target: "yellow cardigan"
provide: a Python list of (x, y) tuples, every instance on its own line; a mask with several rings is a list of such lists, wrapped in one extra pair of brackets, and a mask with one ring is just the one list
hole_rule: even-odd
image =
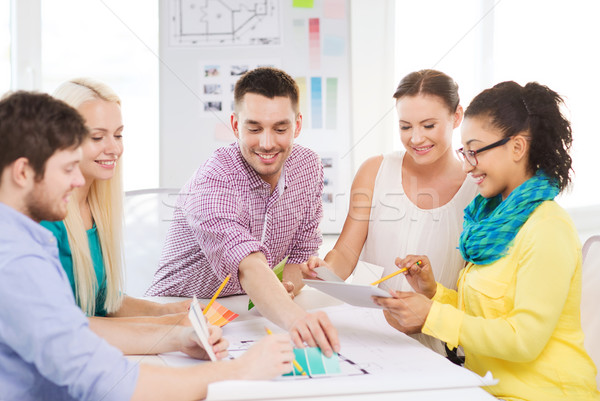
[(580, 317), (581, 285), (581, 247), (576, 230), (568, 214), (553, 201), (546, 201), (537, 208), (519, 231), (507, 255), (492, 264), (481, 266), (470, 263), (462, 270), (458, 282), (458, 292), (446, 288), (438, 283), (433, 305), (424, 325), (423, 332), (448, 343), (449, 347), (463, 346), (466, 358), (465, 367), (481, 375), (490, 370), (500, 384), (485, 388), (495, 396), (507, 400), (538, 400), (543, 401), (562, 400), (600, 400), (600, 394), (596, 387), (596, 368), (584, 348)]

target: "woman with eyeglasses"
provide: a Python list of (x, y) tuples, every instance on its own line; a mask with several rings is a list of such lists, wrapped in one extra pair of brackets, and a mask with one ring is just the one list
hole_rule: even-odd
[(413, 255), (397, 260), (398, 267), (409, 267), (406, 277), (416, 292), (395, 292), (392, 299), (376, 298), (375, 302), (386, 308), (401, 326), (420, 326), (423, 332), (445, 341), (451, 346), (462, 346), (466, 355), (465, 366), (482, 376), (490, 370), (499, 383), (486, 389), (495, 396), (505, 400), (600, 400), (595, 380), (596, 368), (584, 348), (580, 317), (581, 285), (581, 245), (575, 228), (568, 214), (553, 199), (570, 184), (571, 159), (569, 155), (572, 139), (570, 122), (560, 113), (561, 96), (539, 83), (529, 83), (523, 87), (514, 82), (503, 82), (479, 94), (467, 108), (462, 129), (462, 148), (458, 151), (464, 158), (464, 170), (476, 180), (480, 193), (465, 210), (464, 230), (460, 238), (460, 250), (468, 264), (461, 272), (456, 292), (434, 280), (435, 262), (424, 255)]
[[(333, 249), (323, 259), (313, 258), (308, 261), (304, 274), (315, 278), (314, 267), (327, 266), (345, 280), (353, 271), (359, 260), (384, 267), (383, 276), (398, 270), (394, 262), (398, 255), (427, 254), (436, 262), (435, 277), (447, 287), (456, 288), (458, 273), (465, 263), (457, 248), (463, 221), (463, 210), (477, 193), (477, 187), (466, 175), (452, 148), (452, 133), (460, 124), (463, 117), (463, 109), (459, 101), (458, 86), (450, 76), (435, 70), (422, 70), (409, 74), (402, 79), (394, 94), (403, 150), (371, 158), (363, 164), (357, 173), (352, 186), (349, 211), (341, 234)], [(443, 342), (415, 330), (414, 337), (442, 355), (446, 355)], [(381, 288), (408, 291), (412, 289), (403, 276), (399, 275), (380, 284)], [(392, 326), (398, 323), (386, 314)]]

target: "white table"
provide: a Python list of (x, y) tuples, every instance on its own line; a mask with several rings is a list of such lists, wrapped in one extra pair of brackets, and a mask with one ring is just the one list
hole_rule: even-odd
[[(441, 400), (449, 401), (454, 400), (472, 400), (483, 401), (496, 399), (480, 387), (473, 386), (462, 388), (448, 388), (408, 391), (377, 392), (366, 394), (352, 394), (317, 396), (311, 396), (310, 400), (334, 401), (351, 400)], [(310, 310), (335, 306), (344, 304), (342, 302), (325, 294), (310, 288), (305, 287), (295, 301), (306, 310)], [(235, 321), (247, 321), (261, 317), (255, 307), (251, 312), (247, 310), (248, 296), (232, 296), (234, 297), (219, 298), (218, 302), (240, 315)], [(130, 357), (144, 362), (144, 363), (165, 364), (160, 357), (154, 356)], [(153, 297), (148, 299), (159, 302), (169, 302), (179, 300), (179, 298)], [(268, 398), (273, 400), (310, 399), (308, 398)], [(434, 353), (423, 346), (423, 353)], [(449, 371), (454, 368), (451, 362), (447, 361)], [(227, 325), (224, 329), (225, 334), (227, 338)], [(208, 299), (199, 301), (207, 303)], [(233, 393), (231, 399), (236, 399)], [(435, 376), (430, 379), (435, 380)]]

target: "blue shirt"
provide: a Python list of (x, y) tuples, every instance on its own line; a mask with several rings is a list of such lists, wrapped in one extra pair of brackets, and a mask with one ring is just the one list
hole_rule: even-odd
[[(94, 297), (96, 301), (95, 310), (95, 316), (106, 316), (105, 304), (106, 288), (106, 276), (101, 246), (97, 230), (95, 223), (91, 229), (87, 230), (88, 244), (98, 286), (97, 285)], [(42, 221), (40, 224), (52, 232), (57, 240), (60, 261), (66, 273), (70, 283), (73, 294), (76, 295), (76, 287), (73, 269), (73, 260), (71, 248), (69, 243), (67, 230), (63, 221)]]
[(59, 261), (56, 240), (52, 233), (24, 215), (0, 202), (0, 400), (111, 400), (127, 400), (131, 398), (136, 384), (139, 371), (137, 365), (123, 357), (122, 353), (92, 332), (84, 315), (75, 303), (68, 279)]

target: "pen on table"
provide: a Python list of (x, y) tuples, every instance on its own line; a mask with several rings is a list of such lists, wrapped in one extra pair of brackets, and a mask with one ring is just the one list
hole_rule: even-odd
[(206, 314), (222, 290), (229, 280), (232, 274), (228, 274), (213, 296), (209, 302), (206, 306), (203, 311), (203, 314)]
[[(293, 360), (292, 362), (294, 366), (301, 374), (301, 375), (305, 376), (307, 375), (306, 373), (296, 360)], [(265, 329), (268, 335), (271, 335), (272, 333), (272, 332), (269, 328), (265, 327)]]
[[(376, 285), (386, 280), (395, 276), (408, 270), (410, 268), (406, 267), (405, 267), (378, 280), (370, 284), (372, 285)], [(419, 266), (423, 263), (421, 262), (423, 261), (419, 260), (415, 263)]]

